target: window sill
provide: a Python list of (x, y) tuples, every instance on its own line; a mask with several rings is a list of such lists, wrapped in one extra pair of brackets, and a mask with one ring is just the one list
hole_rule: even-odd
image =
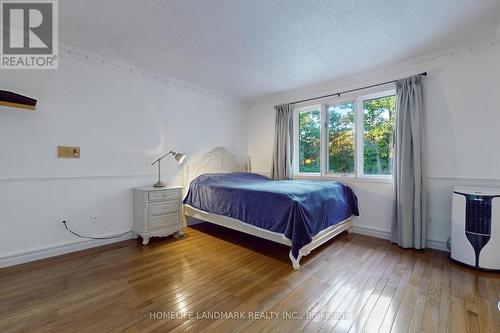
[(351, 183), (359, 182), (378, 183), (382, 183), (393, 184), (393, 178), (390, 176), (369, 176), (357, 177), (353, 175), (342, 176), (334, 175), (307, 174), (295, 174), (292, 179), (298, 179), (321, 180), (330, 180), (342, 182), (353, 182)]

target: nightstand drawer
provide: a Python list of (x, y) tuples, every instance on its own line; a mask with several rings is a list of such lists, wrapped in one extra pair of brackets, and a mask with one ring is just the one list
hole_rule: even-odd
[(152, 215), (158, 215), (170, 213), (179, 211), (179, 201), (177, 200), (169, 200), (171, 201), (158, 202), (149, 204), (149, 214)]
[(166, 215), (152, 216), (149, 219), (149, 228), (152, 229), (168, 227), (172, 227), (179, 226), (180, 224), (180, 217), (178, 212), (175, 213), (167, 214)]
[(149, 192), (149, 200), (151, 201), (158, 200), (171, 199), (175, 199), (180, 198), (181, 194), (181, 190), (170, 190), (168, 191), (161, 191)]

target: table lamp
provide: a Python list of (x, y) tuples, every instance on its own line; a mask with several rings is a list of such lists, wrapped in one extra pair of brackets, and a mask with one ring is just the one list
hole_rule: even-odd
[(173, 151), (169, 151), (168, 153), (162, 156), (153, 162), (151, 165), (158, 164), (158, 180), (154, 185), (154, 187), (165, 187), (166, 185), (160, 180), (161, 174), (161, 160), (167, 156), (172, 155), (179, 164), (182, 164), (186, 157), (186, 155), (182, 153), (178, 153)]

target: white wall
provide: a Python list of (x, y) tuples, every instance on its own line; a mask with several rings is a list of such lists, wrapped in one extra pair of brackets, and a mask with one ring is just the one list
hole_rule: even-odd
[[(0, 265), (18, 262), (12, 256), (48, 249), (47, 255), (78, 248), (81, 241), (60, 228), (59, 222), (65, 218), (74, 229), (83, 234), (100, 236), (125, 232), (132, 227), (132, 186), (153, 184), (156, 168), (149, 164), (161, 153), (172, 149), (187, 153), (190, 158), (221, 144), (240, 154), (247, 155), (247, 127), (244, 107), (241, 103), (209, 91), (167, 78), (154, 77), (151, 73), (143, 73), (137, 68), (129, 69), (105, 59), (62, 50), (59, 70), (3, 70), (0, 75), (0, 89), (16, 92), (38, 99), (37, 112), (0, 107)], [(162, 162), (163, 180), (172, 183), (180, 183), (180, 169), (172, 158)], [(81, 159), (56, 159), (57, 145), (81, 146)], [(89, 217), (94, 213), (98, 214), (98, 223), (92, 224)]]
[[(304, 98), (316, 96), (402, 77), (426, 70), (429, 74), (425, 79), (425, 127), (427, 178), (429, 204), (427, 237), (431, 247), (445, 249), (445, 244), (450, 234), (451, 189), (455, 185), (500, 186), (500, 130), (500, 111), (498, 95), (500, 91), (500, 43), (495, 41), (470, 45), (413, 59), (375, 71), (304, 89), (271, 96), (256, 102), (250, 106), (249, 152), (252, 159), (252, 167), (254, 171), (265, 173), (270, 172), (274, 127), (274, 116), (273, 105)], [(392, 184), (375, 182), (349, 181), (359, 198), (362, 217), (355, 223), (359, 232), (385, 237), (389, 237), (392, 209), (393, 191)]]

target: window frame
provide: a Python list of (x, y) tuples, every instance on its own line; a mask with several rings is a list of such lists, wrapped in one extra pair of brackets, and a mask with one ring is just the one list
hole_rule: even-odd
[[(293, 129), (294, 133), (293, 138), (294, 143), (293, 148), (294, 150), (292, 168), (294, 175), (309, 176), (320, 176), (322, 175), (321, 171), (323, 168), (324, 159), (323, 161), (324, 152), (323, 154), (324, 146), (322, 143), (324, 139), (323, 136), (324, 131), (323, 124), (324, 114), (323, 110), (325, 105), (319, 104), (310, 105), (294, 109), (293, 120)], [(320, 110), (320, 172), (300, 172), (299, 167), (299, 140), (299, 114), (303, 112), (309, 112), (319, 110)]]
[[(317, 103), (307, 105), (303, 105), (294, 109), (293, 127), (293, 142), (294, 146), (293, 173), (293, 178), (322, 178), (348, 180), (355, 180), (385, 182), (393, 182), (393, 175), (382, 175), (364, 174), (364, 101), (368, 100), (396, 95), (395, 88), (386, 88), (370, 93), (350, 95), (325, 99), (321, 103)], [(355, 147), (354, 162), (354, 171), (352, 174), (333, 173), (328, 172), (328, 137), (329, 133), (328, 124), (328, 107), (347, 103), (354, 102), (354, 143)], [(320, 130), (320, 173), (303, 172), (299, 172), (299, 114), (303, 112), (318, 110), (320, 110), (320, 119), (321, 123)]]
[[(330, 100), (325, 103), (325, 111), (324, 115), (325, 123), (324, 122), (325, 134), (324, 139), (325, 144), (321, 145), (325, 147), (325, 158), (326, 162), (324, 171), (324, 175), (332, 177), (352, 178), (356, 177), (357, 171), (357, 140), (358, 142), (357, 133), (357, 109), (358, 107), (357, 100), (351, 96), (350, 98), (339, 98), (335, 100)], [(327, 143), (329, 140), (328, 115), (328, 107), (335, 106), (348, 103), (352, 103), (354, 106), (354, 168), (354, 172), (350, 174), (346, 174), (335, 172), (329, 172), (328, 164), (329, 160), (328, 144)]]

